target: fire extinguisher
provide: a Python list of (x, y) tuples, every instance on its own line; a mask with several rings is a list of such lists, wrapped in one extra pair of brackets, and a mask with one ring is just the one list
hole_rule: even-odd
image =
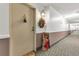
[(43, 49), (44, 51), (48, 50), (49, 46), (49, 42), (48, 35), (44, 35), (47, 33), (43, 33)]

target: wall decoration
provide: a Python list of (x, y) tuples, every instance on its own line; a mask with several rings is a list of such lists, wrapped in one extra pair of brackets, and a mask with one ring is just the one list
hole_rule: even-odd
[(38, 23), (38, 25), (41, 29), (42, 28), (45, 26), (45, 20), (41, 17)]
[(26, 23), (27, 22), (25, 14), (24, 14), (23, 18), (23, 22)]
[(44, 27), (46, 23), (45, 24), (46, 19), (45, 21), (46, 14), (47, 6), (45, 6), (40, 12), (40, 14), (41, 18), (39, 20), (38, 25), (41, 29), (42, 28)]

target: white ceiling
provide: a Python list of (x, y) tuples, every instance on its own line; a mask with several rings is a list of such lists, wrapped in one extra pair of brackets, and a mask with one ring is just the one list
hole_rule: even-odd
[[(30, 4), (33, 5), (36, 9), (37, 7), (40, 11), (41, 10), (45, 7), (48, 6), (46, 7), (50, 6), (54, 8), (55, 8), (56, 12), (57, 11), (64, 16), (66, 16), (71, 15), (75, 13), (79, 13), (79, 3), (36, 3), (34, 4)], [(70, 20), (70, 22), (79, 22), (79, 15), (77, 16), (68, 17), (67, 20)], [(52, 11), (53, 11), (53, 10), (52, 9)]]
[(55, 3), (51, 5), (58, 11), (63, 14), (67, 14), (72, 13), (78, 11), (79, 11), (79, 3)]
[[(79, 11), (79, 3), (55, 3), (51, 5), (53, 6), (53, 7), (65, 17), (68, 16), (68, 18), (65, 18), (71, 23), (79, 23), (79, 13), (78, 15)], [(72, 14), (76, 14), (77, 12), (77, 15), (76, 16)], [(70, 14), (71, 17), (69, 17)]]
[(38, 11), (40, 11), (46, 7), (52, 5), (48, 3), (31, 3), (29, 4), (36, 8), (40, 10)]

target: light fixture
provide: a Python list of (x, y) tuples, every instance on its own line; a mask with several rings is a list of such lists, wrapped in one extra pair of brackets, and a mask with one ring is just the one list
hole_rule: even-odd
[(41, 17), (45, 17), (45, 10), (42, 10), (41, 13)]
[(44, 17), (45, 17), (48, 9), (48, 6), (44, 6), (40, 13), (41, 13), (41, 16)]
[(41, 15), (44, 16), (45, 16), (45, 13), (43, 11)]

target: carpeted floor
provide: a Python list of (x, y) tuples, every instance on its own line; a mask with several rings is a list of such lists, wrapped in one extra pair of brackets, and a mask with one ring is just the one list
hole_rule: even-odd
[(43, 51), (41, 50), (36, 53), (37, 56), (79, 56), (79, 31), (76, 31), (74, 32), (70, 35), (56, 44), (49, 49), (47, 50), (49, 51)]

